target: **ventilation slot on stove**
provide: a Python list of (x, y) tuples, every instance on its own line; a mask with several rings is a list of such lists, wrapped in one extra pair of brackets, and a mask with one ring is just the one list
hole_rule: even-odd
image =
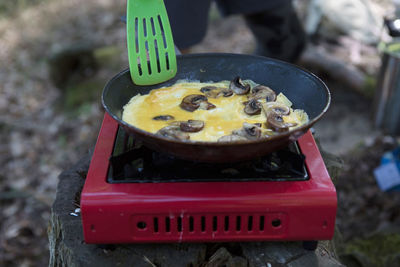
[(156, 216), (153, 220), (153, 226), (154, 224), (153, 228), (155, 233), (159, 232), (158, 231), (158, 219)]
[(206, 237), (211, 236), (214, 238), (221, 236), (250, 235), (257, 235), (271, 236), (283, 234), (285, 230), (286, 215), (279, 213), (273, 213), (269, 214), (232, 214), (226, 215), (222, 214), (212, 215), (200, 215), (196, 214), (186, 215), (176, 215), (142, 216), (134, 216), (134, 230), (135, 236), (146, 236), (147, 238), (151, 236), (160, 236), (164, 235), (170, 237), (175, 236), (181, 238), (188, 236), (192, 236)]

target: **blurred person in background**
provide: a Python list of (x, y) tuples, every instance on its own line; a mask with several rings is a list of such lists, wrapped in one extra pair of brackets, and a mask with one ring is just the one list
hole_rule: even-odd
[[(243, 16), (247, 25), (255, 37), (257, 44), (255, 54), (275, 58), (289, 62), (294, 62), (298, 59), (305, 47), (306, 41), (306, 36), (304, 31), (292, 4), (292, 0), (216, 0), (217, 6), (222, 15), (226, 16), (239, 14)], [(175, 43), (177, 47), (185, 53), (190, 47), (202, 41), (207, 31), (208, 17), (210, 7), (212, 0), (186, 1), (188, 0), (165, 0), (165, 4), (167, 9)]]

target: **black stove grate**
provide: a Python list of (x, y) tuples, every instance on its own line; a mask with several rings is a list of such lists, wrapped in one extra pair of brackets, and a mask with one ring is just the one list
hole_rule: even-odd
[(113, 153), (110, 159), (110, 165), (107, 180), (110, 183), (134, 183), (157, 182), (196, 182), (237, 181), (295, 181), (308, 180), (309, 178), (305, 165), (305, 157), (300, 151), (296, 142), (292, 143), (287, 147), (278, 151), (262, 157), (248, 161), (232, 163), (220, 163), (222, 164), (196, 162), (178, 159), (170, 155), (154, 151), (142, 145), (129, 135), (121, 128), (119, 128), (115, 142)]

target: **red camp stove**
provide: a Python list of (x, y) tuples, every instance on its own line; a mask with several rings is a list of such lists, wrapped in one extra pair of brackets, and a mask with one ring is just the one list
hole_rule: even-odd
[(151, 242), (196, 242), (300, 240), (304, 241), (327, 240), (333, 238), (337, 203), (336, 192), (312, 135), (309, 131), (297, 141), (291, 144), (286, 148), (266, 156), (246, 162), (223, 164), (199, 163), (177, 159), (165, 154), (153, 151), (135, 142), (134, 138), (126, 134), (107, 113), (104, 118), (81, 197), (81, 209), (85, 242), (103, 244)]

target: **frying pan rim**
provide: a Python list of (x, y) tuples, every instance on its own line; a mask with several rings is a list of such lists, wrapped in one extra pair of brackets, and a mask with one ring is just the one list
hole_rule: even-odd
[(108, 114), (120, 124), (132, 130), (131, 132), (138, 132), (146, 136), (149, 136), (156, 139), (182, 145), (189, 144), (187, 145), (210, 146), (220, 146), (243, 145), (261, 143), (263, 143), (290, 136), (297, 132), (304, 132), (319, 120), (328, 110), (331, 102), (331, 94), (326, 84), (317, 76), (311, 72), (299, 66), (280, 60), (257, 55), (229, 53), (198, 53), (194, 54), (177, 55), (177, 58), (215, 57), (238, 57), (253, 58), (270, 61), (283, 65), (297, 69), (307, 76), (308, 76), (320, 83), (325, 90), (327, 95), (326, 104), (322, 111), (314, 118), (301, 126), (286, 132), (282, 134), (278, 134), (270, 137), (253, 140), (227, 141), (228, 142), (207, 141), (185, 140), (177, 140), (168, 138), (143, 130), (125, 122), (117, 117), (108, 107), (105, 103), (104, 96), (110, 85), (115, 80), (129, 71), (129, 68), (121, 71), (108, 81), (104, 87), (101, 98), (102, 104)]

